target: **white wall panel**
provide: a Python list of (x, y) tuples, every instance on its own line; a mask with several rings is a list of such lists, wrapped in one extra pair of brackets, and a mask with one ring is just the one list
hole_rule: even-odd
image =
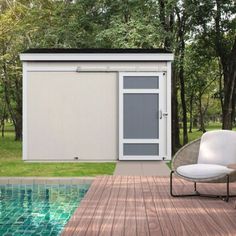
[(72, 160), (77, 156), (81, 160), (118, 160), (118, 79), (116, 73), (98, 73), (54, 72), (27, 72), (27, 110), (26, 114), (27, 124), (27, 160)]

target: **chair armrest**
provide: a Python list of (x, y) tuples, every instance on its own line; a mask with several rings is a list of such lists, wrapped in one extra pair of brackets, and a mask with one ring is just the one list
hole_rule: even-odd
[(197, 139), (187, 144), (178, 150), (178, 151), (174, 156), (172, 160), (172, 170), (176, 170), (179, 166), (192, 164), (196, 164), (198, 159), (199, 150), (200, 144), (200, 140), (202, 139)]

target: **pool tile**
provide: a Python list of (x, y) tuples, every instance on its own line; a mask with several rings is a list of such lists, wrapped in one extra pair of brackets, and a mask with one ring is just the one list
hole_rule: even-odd
[[(9, 184), (0, 184), (0, 196), (2, 196), (1, 202), (3, 202), (4, 208), (1, 208), (0, 219), (0, 235), (28, 235), (26, 236), (33, 235), (59, 235), (65, 225), (83, 197), (89, 186), (79, 185), (68, 185), (68, 183), (54, 184), (32, 184), (26, 183), (19, 185), (15, 184), (14, 179)], [(7, 224), (7, 228), (3, 226)]]

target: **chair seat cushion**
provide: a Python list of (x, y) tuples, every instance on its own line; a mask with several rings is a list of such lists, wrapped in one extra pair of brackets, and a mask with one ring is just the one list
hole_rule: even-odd
[(187, 165), (179, 166), (176, 171), (177, 173), (178, 174), (186, 178), (195, 179), (204, 179), (215, 178), (228, 174), (230, 174), (233, 170), (221, 165), (211, 164), (190, 164), (192, 165)]

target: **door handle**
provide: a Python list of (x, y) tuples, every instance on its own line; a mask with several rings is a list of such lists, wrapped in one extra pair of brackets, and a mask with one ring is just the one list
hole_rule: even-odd
[(163, 114), (161, 109), (159, 112), (159, 119), (162, 119)]
[(168, 112), (164, 112), (162, 113), (163, 117), (167, 117), (168, 116)]
[(161, 118), (166, 117), (168, 116), (168, 112), (163, 112), (161, 109), (159, 112), (159, 119), (163, 119)]

